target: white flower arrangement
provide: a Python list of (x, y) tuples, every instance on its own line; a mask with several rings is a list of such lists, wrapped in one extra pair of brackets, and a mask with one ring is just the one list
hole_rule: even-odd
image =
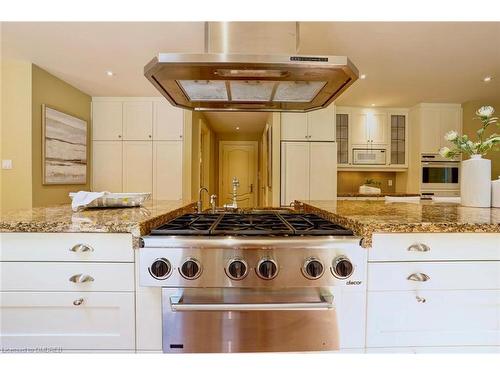
[(500, 135), (495, 133), (491, 135), (487, 138), (483, 139), (485, 130), (491, 125), (495, 124), (500, 125), (498, 122), (498, 117), (492, 117), (495, 112), (494, 107), (488, 106), (483, 106), (476, 111), (476, 114), (482, 123), (482, 127), (476, 131), (477, 137), (476, 141), (471, 140), (467, 135), (460, 136), (457, 131), (451, 131), (445, 134), (444, 138), (455, 146), (450, 149), (449, 147), (444, 147), (439, 150), (439, 152), (443, 157), (450, 158), (454, 158), (460, 154), (473, 155), (485, 155), (490, 149), (498, 150), (500, 145)]

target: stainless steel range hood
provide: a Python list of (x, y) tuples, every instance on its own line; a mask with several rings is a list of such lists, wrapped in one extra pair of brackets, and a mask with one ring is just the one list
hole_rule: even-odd
[[(273, 23), (265, 26), (276, 28), (272, 31), (262, 25), (254, 29), (252, 33), (247, 32), (252, 23), (231, 23), (224, 25), (218, 23), (206, 28), (205, 51), (210, 52), (208, 45), (218, 45), (222, 53), (184, 54), (174, 53), (161, 53), (145, 67), (145, 75), (172, 105), (196, 111), (279, 111), (304, 112), (326, 107), (351, 85), (358, 77), (358, 70), (345, 56), (315, 56), (295, 54), (254, 54), (255, 46), (262, 50), (263, 39), (269, 44), (263, 48), (275, 51), (289, 45), (291, 37), (295, 39), (297, 51), (299, 43), (299, 29), (296, 23)], [(292, 24), (296, 33), (290, 32)], [(241, 48), (251, 53), (241, 53)], [(230, 35), (236, 36), (230, 41)], [(254, 30), (260, 30), (260, 35)]]

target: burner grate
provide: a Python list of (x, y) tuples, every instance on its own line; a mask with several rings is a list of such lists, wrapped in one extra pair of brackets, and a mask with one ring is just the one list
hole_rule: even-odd
[(282, 218), (294, 229), (295, 234), (300, 235), (353, 235), (353, 232), (341, 226), (324, 219), (314, 214), (281, 214)]
[(259, 235), (294, 235), (293, 230), (277, 215), (273, 213), (267, 214), (224, 214), (222, 218), (212, 230), (211, 233), (215, 235), (250, 235), (254, 236)]
[(211, 229), (221, 216), (220, 214), (185, 214), (185, 215), (178, 217), (163, 225), (157, 228), (152, 230), (151, 234), (172, 235), (209, 235)]

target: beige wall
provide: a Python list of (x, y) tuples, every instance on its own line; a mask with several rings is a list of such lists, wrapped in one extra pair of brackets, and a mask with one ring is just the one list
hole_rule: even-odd
[[(476, 132), (481, 126), (480, 120), (476, 119), (475, 111), (482, 106), (486, 105), (490, 105), (494, 107), (496, 111), (495, 115), (500, 116), (500, 100), (491, 102), (479, 101), (470, 101), (462, 104), (463, 112), (463, 132), (473, 139), (477, 138)], [(486, 157), (492, 161), (492, 179), (497, 179), (500, 174), (500, 151), (490, 151)], [(497, 127), (490, 126), (485, 134), (486, 137), (494, 133), (500, 133), (499, 128)]]
[(31, 169), (32, 161), (31, 157), (32, 153), (31, 137), (32, 127), (31, 107), (32, 103), (32, 70), (31, 63), (24, 61), (3, 60), (2, 65), (2, 114), (1, 143), (2, 159), (10, 159), (13, 163), (13, 170), (1, 170), (1, 179), (2, 187), (1, 192), (2, 210), (22, 208), (32, 208), (32, 176)]
[[(33, 184), (32, 197), (33, 207), (40, 206), (67, 203), (71, 202), (68, 196), (69, 192), (81, 190), (90, 190), (91, 152), (90, 154), (91, 126), (91, 97), (35, 65), (32, 65), (32, 182)], [(87, 122), (88, 126), (87, 147), (87, 184), (83, 185), (42, 185), (42, 104), (79, 118)]]
[[(357, 193), (359, 190), (359, 186), (363, 184), (368, 178), (381, 182), (381, 187), (382, 193), (392, 193), (396, 192), (396, 172), (368, 172), (346, 171), (339, 171), (337, 175), (337, 190), (338, 194), (347, 193)], [(388, 180), (392, 180), (392, 186), (388, 186)]]

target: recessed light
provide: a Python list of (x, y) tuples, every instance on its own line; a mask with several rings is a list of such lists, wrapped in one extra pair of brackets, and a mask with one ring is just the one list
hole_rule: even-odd
[(107, 72), (106, 70), (106, 75), (112, 77), (110, 76), (114, 76), (114, 73), (113, 72), (108, 70)]
[(492, 76), (487, 76), (483, 78), (483, 81), (486, 82), (490, 82), (493, 78)]
[(376, 105), (374, 104), (373, 102), (371, 105), (372, 107)]
[(366, 78), (366, 74), (362, 74), (358, 77), (361, 79), (365, 79)]
[(239, 130), (241, 128), (237, 126), (236, 129), (237, 130)]

